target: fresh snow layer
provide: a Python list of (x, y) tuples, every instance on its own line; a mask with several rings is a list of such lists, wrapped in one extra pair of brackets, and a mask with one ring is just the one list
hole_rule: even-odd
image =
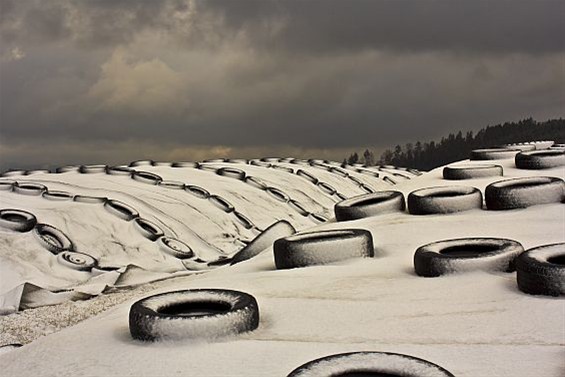
[[(2, 207), (28, 209), (42, 221), (65, 231), (77, 245), (77, 251), (88, 251), (102, 262), (138, 266), (130, 272), (111, 271), (130, 284), (181, 274), (191, 274), (160, 282), (156, 293), (195, 288), (225, 288), (249, 293), (257, 299), (261, 316), (258, 330), (217, 341), (204, 342), (187, 340), (146, 343), (133, 340), (128, 331), (128, 311), (133, 302), (149, 295), (147, 291), (97, 316), (0, 356), (0, 368), (5, 376), (53, 376), (58, 375), (139, 376), (201, 375), (210, 376), (285, 376), (300, 365), (317, 358), (344, 352), (374, 351), (406, 354), (435, 363), (457, 376), (562, 376), (565, 372), (565, 301), (561, 298), (528, 295), (518, 291), (515, 273), (473, 271), (433, 278), (418, 277), (413, 270), (413, 255), (418, 246), (445, 239), (471, 237), (509, 238), (521, 242), (525, 249), (565, 241), (565, 208), (561, 202), (505, 211), (478, 209), (451, 214), (423, 215), (392, 213), (346, 222), (330, 222), (313, 228), (317, 230), (361, 228), (371, 231), (375, 249), (375, 258), (360, 258), (324, 265), (286, 270), (275, 270), (272, 247), (256, 257), (233, 266), (223, 266), (201, 274), (179, 270), (179, 262), (157, 253), (149, 241), (141, 239), (129, 223), (111, 216), (100, 206), (71, 202), (53, 202), (37, 197), (1, 192)], [(111, 197), (128, 202), (149, 219), (183, 241), (189, 233), (210, 251), (205, 256), (232, 255), (243, 242), (256, 236), (214, 206), (187, 193), (144, 184), (125, 177), (71, 173), (58, 175), (41, 173), (7, 179), (36, 181), (54, 189)], [(134, 169), (150, 171), (168, 179), (197, 184), (225, 198), (262, 229), (284, 217), (300, 230), (314, 227), (313, 222), (264, 192), (240, 180), (190, 168), (170, 168), (162, 166), (142, 166)], [(31, 234), (2, 232), (2, 279), (24, 281), (33, 277), (51, 287), (67, 284), (76, 290), (77, 282), (87, 283), (94, 279), (77, 270), (56, 274), (53, 255), (41, 249)], [(308, 180), (280, 169), (241, 164), (209, 163), (215, 166), (235, 166), (279, 189), (313, 211), (329, 217), (336, 198), (328, 196)], [(565, 178), (564, 168), (547, 169), (540, 172), (515, 169), (513, 159), (495, 161), (504, 167), (504, 177), (488, 177), (458, 181), (443, 181), (441, 167), (411, 180), (392, 175), (396, 189), (407, 196), (411, 191), (425, 187), (455, 185), (478, 187), (482, 192), (489, 183), (508, 178), (538, 175)], [(362, 194), (356, 183), (318, 167), (304, 166), (311, 173), (348, 196)], [(382, 180), (388, 173), (374, 169), (382, 178), (346, 170), (376, 189), (391, 189), (391, 184)], [(304, 165), (277, 163), (294, 169)], [(200, 245), (191, 246), (197, 253)]]

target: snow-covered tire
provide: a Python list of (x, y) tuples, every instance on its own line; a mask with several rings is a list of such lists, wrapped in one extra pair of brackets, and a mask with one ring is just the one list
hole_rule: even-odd
[(131, 162), (129, 165), (129, 167), (149, 166), (153, 166), (154, 162), (153, 160), (138, 160)]
[(316, 184), (318, 183), (318, 179), (308, 172), (304, 171), (306, 170), (299, 169), (296, 171), (296, 175), (297, 175), (308, 180), (309, 181), (314, 184)]
[(327, 222), (329, 220), (324, 215), (317, 213), (309, 213), (308, 216), (308, 218), (317, 224), (322, 224)]
[(376, 172), (362, 168), (360, 169), (356, 169), (357, 172), (361, 174), (367, 175), (376, 178), (380, 178), (380, 174), (377, 172)]
[(146, 219), (140, 217), (134, 218), (134, 225), (137, 230), (146, 238), (152, 241), (155, 241), (164, 235), (164, 233), (160, 227), (154, 223)]
[(139, 213), (132, 207), (123, 202), (116, 200), (111, 199), (104, 202), (104, 206), (109, 212), (123, 220), (130, 221), (138, 217), (139, 217)]
[(416, 169), (408, 168), (407, 171), (417, 176), (419, 176), (423, 175), (423, 173)]
[(233, 212), (235, 208), (234, 207), (231, 203), (224, 198), (220, 196), (216, 195), (211, 195), (208, 199), (210, 202), (223, 211), (227, 213)]
[(144, 171), (134, 171), (131, 176), (132, 179), (140, 182), (155, 185), (159, 184), (162, 180), (162, 179), (159, 175), (152, 173)]
[(58, 167), (55, 169), (55, 173), (60, 174), (70, 172), (78, 172), (80, 166), (72, 165), (68, 165), (66, 166)]
[(34, 228), (34, 233), (42, 246), (52, 253), (56, 255), (64, 251), (72, 249), (73, 247), (72, 241), (60, 230), (50, 225), (38, 223)]
[(325, 182), (318, 182), (317, 185), (319, 188), (327, 194), (330, 195), (334, 195), (337, 191), (334, 187), (329, 184)]
[(199, 198), (203, 199), (207, 199), (210, 197), (210, 193), (205, 189), (199, 186), (193, 185), (186, 185), (185, 187), (185, 191)]
[(248, 160), (247, 159), (235, 158), (231, 158), (226, 160), (226, 162), (230, 163), (239, 164), (248, 164)]
[(348, 172), (338, 167), (331, 167), (330, 170), (331, 173), (337, 174), (345, 178), (349, 176)]
[(265, 182), (260, 179), (256, 177), (250, 176), (246, 176), (244, 182), (254, 187), (262, 190), (266, 190), (268, 186)]
[(516, 259), (517, 283), (520, 290), (528, 294), (556, 296), (565, 295), (565, 243), (558, 243), (556, 244), (544, 245), (527, 250)]
[(109, 198), (103, 197), (94, 196), (80, 195), (76, 195), (73, 197), (73, 201), (78, 202), (92, 204), (103, 204), (107, 202)]
[(435, 277), (446, 274), (477, 270), (510, 272), (514, 270), (514, 261), (524, 250), (521, 244), (513, 240), (498, 238), (463, 238), (438, 241), (419, 247), (414, 254), (414, 267), (417, 275), (427, 277)]
[(159, 182), (159, 186), (162, 187), (169, 189), (180, 190), (184, 190), (186, 186), (185, 185), (183, 182), (166, 180), (164, 180)]
[(17, 184), (16, 183), (15, 181), (0, 181), (0, 191), (11, 191), (13, 190), (13, 186)]
[(289, 173), (294, 174), (294, 169), (288, 167), (277, 165), (272, 165), (271, 168), (274, 169), (284, 171)]
[(517, 169), (545, 169), (563, 166), (565, 166), (565, 150), (537, 150), (539, 151), (524, 152), (518, 153), (515, 158), (515, 164)]
[(34, 170), (30, 170), (26, 171), (24, 175), (28, 176), (32, 175), (41, 174), (50, 174), (51, 172), (50, 170), (44, 169), (36, 169)]
[(531, 151), (536, 149), (536, 147), (534, 144), (514, 143), (512, 144), (505, 144), (500, 146), (499, 148), (506, 149), (518, 149), (521, 151)]
[(340, 201), (347, 200), (348, 198), (347, 196), (341, 193), (337, 192), (336, 192), (335, 196), (336, 195)]
[(499, 165), (463, 165), (459, 166), (446, 166), (443, 170), (443, 178), (449, 180), (463, 180), (468, 179), (488, 177), (499, 176), (503, 176), (503, 167)]
[(492, 160), (509, 159), (514, 158), (516, 154), (520, 152), (520, 149), (496, 148), (491, 148), (489, 149), (479, 149), (471, 151), (470, 160)]
[(57, 254), (57, 261), (62, 265), (69, 268), (80, 271), (89, 271), (93, 268), (97, 266), (97, 260), (93, 257), (87, 254), (79, 252), (69, 251), (63, 251)]
[(304, 165), (309, 165), (308, 161), (303, 159), (300, 159), (294, 158), (289, 161), (291, 164)]
[(452, 373), (437, 365), (428, 361), (408, 355), (394, 353), (380, 352), (352, 352), (327, 356), (308, 362), (293, 370), (287, 377), (321, 377), (330, 376), (387, 377), (454, 377)]
[(206, 159), (201, 162), (203, 163), (222, 163), (226, 162), (226, 159), (222, 158), (219, 158), (215, 159)]
[(466, 186), (443, 186), (441, 187), (432, 187), (415, 190), (409, 194), (407, 200), (409, 213), (417, 215), (438, 214), (445, 214), (481, 208), (483, 201), (482, 194), (480, 190), (474, 187)]
[(25, 211), (17, 209), (2, 209), (0, 212), (0, 227), (3, 228), (18, 232), (26, 232), (30, 231), (34, 228), (37, 223), (37, 219), (32, 213)]
[(375, 193), (376, 191), (376, 190), (366, 184), (362, 183), (363, 184), (359, 185), (359, 188), (367, 193)]
[(237, 211), (234, 211), (233, 214), (237, 219), (242, 226), (246, 229), (252, 229), (254, 226), (253, 222), (251, 220), (241, 213)]
[(22, 176), (26, 174), (26, 171), (24, 170), (11, 170), (3, 172), (0, 176), (3, 177), (13, 177)]
[(272, 245), (278, 239), (289, 236), (296, 233), (296, 229), (286, 220), (280, 220), (270, 226), (261, 233), (253, 240), (234, 255), (231, 262), (232, 265), (253, 258)]
[(69, 201), (73, 200), (74, 196), (70, 193), (65, 191), (52, 190), (48, 190), (43, 192), (42, 197), (49, 200), (56, 201)]
[(271, 196), (277, 200), (285, 203), (289, 201), (290, 197), (285, 193), (279, 189), (278, 189), (274, 187), (267, 187), (265, 191), (271, 195)]
[(303, 206), (303, 204), (295, 200), (291, 199), (288, 203), (292, 208), (298, 212), (303, 216), (307, 216), (309, 215), (309, 211)]
[(173, 162), (171, 165), (172, 168), (197, 168), (198, 164), (197, 162)]
[(244, 181), (246, 174), (243, 170), (237, 168), (229, 167), (221, 167), (223, 168), (219, 168), (216, 172), (217, 175), (224, 176), (231, 178), (233, 178)]
[(282, 159), (278, 157), (264, 157), (266, 158), (261, 158), (260, 161), (270, 163), (276, 163), (280, 161)]
[(302, 267), (325, 264), (358, 257), (373, 257), (374, 253), (372, 237), (369, 231), (361, 229), (342, 229), (336, 230), (317, 231), (297, 234), (276, 240), (273, 246), (276, 269), (285, 269)]
[(487, 186), (485, 190), (485, 199), (486, 205), (489, 210), (505, 210), (510, 209), (523, 208), (535, 205), (562, 202), (565, 198), (565, 183), (562, 179), (554, 177), (525, 177), (523, 178), (515, 178), (495, 182)]
[(349, 178), (352, 181), (358, 185), (363, 185), (364, 183), (363, 181), (358, 178), (355, 177), (350, 175)]
[(262, 160), (252, 159), (254, 160), (250, 160), (249, 163), (250, 165), (262, 167), (267, 167), (267, 168), (271, 167), (271, 164), (266, 162), (260, 161)]
[(108, 167), (105, 165), (81, 165), (79, 168), (79, 173), (84, 174), (92, 174), (105, 173)]
[(38, 196), (47, 190), (46, 186), (38, 183), (26, 182), (18, 182), (13, 185), (13, 192), (24, 195), (34, 196)]
[(548, 148), (551, 150), (564, 150), (565, 148), (565, 144), (554, 144), (550, 147)]
[(152, 166), (157, 167), (171, 167), (172, 163), (167, 161), (153, 161)]
[(112, 175), (131, 176), (133, 174), (134, 170), (128, 167), (118, 166), (112, 166), (114, 167), (109, 167), (106, 169), (106, 173), (110, 175)]
[(382, 214), (392, 212), (403, 212), (406, 207), (404, 195), (400, 192), (396, 191), (379, 191), (379, 192), (361, 195), (350, 198), (338, 203), (334, 206), (334, 210), (337, 221), (348, 221)]
[(384, 176), (382, 179), (383, 181), (388, 183), (392, 185), (396, 185), (398, 183), (389, 177), (388, 176)]
[(192, 249), (185, 243), (175, 238), (169, 237), (161, 237), (159, 240), (159, 246), (162, 251), (176, 258), (181, 259), (185, 259), (194, 257), (194, 253)]
[(246, 293), (231, 290), (215, 289), (195, 289), (162, 293), (145, 298), (136, 302), (131, 306), (129, 314), (129, 327), (131, 335), (134, 339), (146, 341), (184, 339), (203, 339), (212, 340), (255, 330), (259, 324), (259, 310), (257, 302), (254, 297)]

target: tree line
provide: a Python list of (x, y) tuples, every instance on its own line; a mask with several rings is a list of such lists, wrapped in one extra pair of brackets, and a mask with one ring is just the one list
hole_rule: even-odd
[(361, 163), (371, 167), (376, 164), (402, 166), (424, 170), (428, 170), (460, 160), (466, 159), (473, 149), (485, 148), (514, 143), (541, 140), (553, 140), (557, 143), (565, 143), (565, 119), (552, 119), (542, 122), (529, 118), (515, 122), (508, 122), (483, 128), (475, 134), (471, 131), (464, 133), (460, 131), (455, 134), (450, 134), (438, 141), (408, 143), (404, 146), (396, 145), (393, 150), (386, 149), (377, 161), (373, 153), (368, 148), (360, 156), (356, 151), (343, 161), (350, 164)]

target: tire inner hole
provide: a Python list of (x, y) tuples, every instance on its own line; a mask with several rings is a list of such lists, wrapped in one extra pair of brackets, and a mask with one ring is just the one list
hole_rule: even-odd
[(221, 302), (205, 301), (198, 301), (194, 302), (186, 302), (169, 305), (159, 310), (160, 313), (170, 315), (186, 317), (196, 317), (219, 314), (228, 312), (231, 308), (229, 304)]
[(14, 213), (7, 213), (2, 215), (2, 219), (4, 219), (13, 222), (24, 222), (26, 221), (26, 217), (22, 215)]
[(554, 264), (561, 265), (565, 265), (565, 253), (564, 255), (560, 255), (549, 258), (548, 257), (548, 262)]
[(486, 253), (493, 252), (499, 249), (499, 246), (495, 245), (477, 245), (470, 244), (466, 245), (458, 245), (445, 248), (439, 251), (440, 254), (452, 257), (475, 257), (480, 256)]
[(382, 372), (374, 371), (366, 370), (368, 371), (362, 370), (358, 370), (360, 371), (355, 371), (345, 372), (337, 374), (333, 374), (332, 376), (339, 377), (398, 377), (402, 375), (398, 374), (391, 374)]

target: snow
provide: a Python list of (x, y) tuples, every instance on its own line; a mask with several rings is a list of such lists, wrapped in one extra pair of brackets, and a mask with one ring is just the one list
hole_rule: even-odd
[[(565, 208), (561, 202), (503, 211), (476, 209), (451, 214), (411, 215), (404, 211), (344, 222), (331, 221), (316, 227), (315, 222), (264, 191), (243, 181), (192, 168), (173, 168), (166, 166), (142, 166), (134, 169), (149, 171), (169, 180), (199, 185), (229, 202), (262, 229), (283, 218), (299, 230), (366, 229), (372, 233), (376, 257), (352, 259), (324, 265), (282, 270), (275, 269), (272, 246), (254, 258), (238, 264), (199, 271), (186, 271), (182, 262), (159, 251), (158, 245), (140, 236), (131, 223), (111, 215), (99, 204), (50, 201), (42, 198), (0, 191), (1, 208), (19, 208), (34, 213), (40, 222), (51, 224), (69, 235), (77, 251), (89, 253), (104, 264), (122, 268), (94, 275), (57, 266), (56, 257), (42, 248), (31, 234), (0, 230), (0, 295), (31, 283), (44, 288), (71, 289), (54, 294), (78, 295), (77, 287), (90, 284), (127, 286), (129, 290), (112, 290), (88, 301), (68, 302), (69, 297), (59, 300), (60, 305), (29, 310), (0, 317), (3, 344), (20, 342), (28, 344), (0, 355), (0, 368), (5, 376), (95, 375), (100, 376), (165, 376), (176, 375), (243, 376), (285, 375), (306, 362), (332, 354), (363, 351), (393, 352), (409, 355), (435, 363), (457, 376), (562, 376), (565, 371), (565, 303), (563, 298), (527, 295), (518, 290), (515, 273), (475, 271), (452, 274), (434, 278), (419, 277), (414, 273), (413, 256), (417, 247), (440, 240), (469, 237), (507, 238), (520, 242), (525, 249), (565, 241)], [(245, 229), (234, 216), (182, 190), (173, 190), (132, 180), (126, 176), (70, 173), (56, 174), (37, 173), (31, 176), (12, 176), (10, 180), (38, 182), (52, 189), (85, 195), (104, 196), (126, 202), (165, 231), (165, 235), (180, 239), (207, 260), (235, 253), (258, 234), (252, 229)], [(128, 313), (132, 303), (151, 294), (197, 288), (225, 288), (249, 293), (257, 299), (261, 318), (257, 330), (223, 339), (195, 341), (191, 339), (146, 343), (133, 340), (128, 330)], [(439, 186), (473, 186), (484, 192), (486, 185), (501, 179), (541, 175), (565, 178), (563, 166), (537, 171), (515, 169), (513, 159), (494, 160), (504, 168), (504, 176), (451, 181), (442, 180), (442, 167), (418, 177), (403, 170), (411, 179), (395, 176), (383, 167), (379, 178), (347, 169), (347, 173), (379, 191), (393, 187), (382, 178), (389, 177), (398, 182), (393, 188), (406, 196), (415, 189)], [(214, 166), (236, 166), (299, 201), (308, 211), (332, 217), (333, 205), (339, 200), (302, 177), (280, 169), (233, 163), (208, 163)], [(304, 169), (350, 198), (365, 192), (357, 183), (321, 168), (287, 163), (275, 163), (287, 167)], [(92, 317), (71, 327), (77, 319)], [(78, 314), (69, 316), (65, 312), (71, 309)], [(469, 165), (466, 160), (452, 165)]]

